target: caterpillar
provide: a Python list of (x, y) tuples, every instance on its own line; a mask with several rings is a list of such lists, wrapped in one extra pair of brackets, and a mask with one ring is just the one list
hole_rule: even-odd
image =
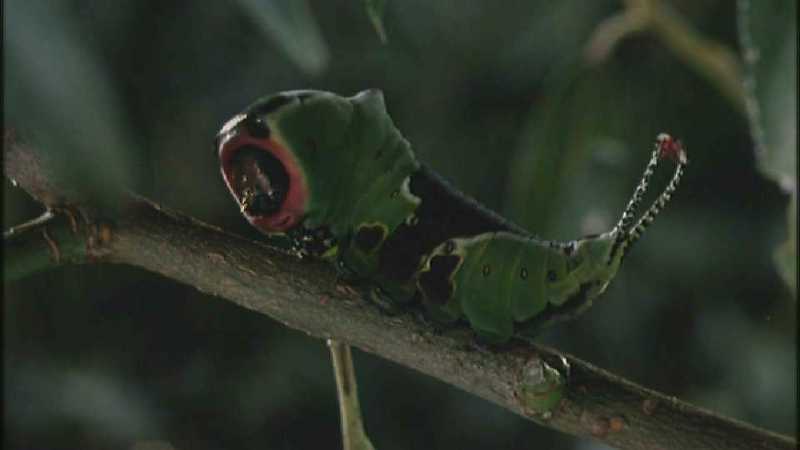
[[(381, 91), (367, 90), (348, 98), (324, 91), (300, 90), (279, 93), (258, 100), (225, 123), (215, 139), (215, 149), (225, 184), (250, 224), (269, 236), (286, 239), (299, 256), (309, 255), (331, 261), (350, 281), (368, 284), (378, 299), (398, 305), (421, 305), (426, 315), (443, 324), (466, 323), (484, 340), (501, 343), (513, 337), (534, 336), (540, 328), (583, 312), (610, 284), (626, 255), (674, 194), (688, 160), (681, 142), (663, 133), (657, 137), (653, 153), (634, 192), (615, 227), (607, 232), (566, 242), (544, 240), (534, 236), (453, 188), (433, 171), (417, 160), (408, 141), (401, 135), (387, 112)], [(667, 186), (637, 221), (636, 215), (655, 169), (664, 158), (676, 161), (675, 173)]]

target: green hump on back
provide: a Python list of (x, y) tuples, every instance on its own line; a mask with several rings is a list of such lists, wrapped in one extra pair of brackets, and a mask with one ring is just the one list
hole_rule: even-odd
[(270, 124), (277, 137), (297, 159), (304, 172), (310, 193), (304, 224), (308, 228), (328, 226), (332, 234), (339, 240), (338, 257), (351, 270), (364, 277), (370, 277), (377, 269), (379, 251), (386, 238), (403, 222), (411, 219), (421, 200), (409, 192), (409, 176), (420, 167), (408, 143), (402, 136), (387, 113), (382, 93), (377, 90), (367, 90), (348, 98), (325, 92), (301, 91), (303, 100), (289, 104), (270, 116)]

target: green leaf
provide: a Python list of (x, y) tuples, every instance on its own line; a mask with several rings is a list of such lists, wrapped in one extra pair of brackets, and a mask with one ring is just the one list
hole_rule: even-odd
[(318, 25), (309, 8), (306, 0), (239, 0), (239, 4), (247, 11), (261, 28), (263, 32), (277, 43), (292, 62), (298, 66), (302, 71), (310, 75), (318, 75), (327, 67), (330, 56), (328, 48), (322, 36)]
[(385, 6), (385, 0), (363, 0), (365, 10), (376, 32), (383, 43), (387, 43), (387, 37), (383, 23), (383, 19)]
[(796, 1), (778, 0), (739, 0), (738, 5), (739, 32), (746, 73), (745, 85), (747, 110), (751, 131), (755, 144), (756, 159), (760, 171), (790, 194), (788, 230), (789, 239), (776, 250), (775, 259), (778, 269), (796, 295), (796, 273), (797, 259), (795, 242), (797, 233), (796, 212), (797, 180), (796, 168), (797, 154), (797, 94), (796, 90), (797, 70), (796, 60), (797, 46)]
[[(554, 70), (544, 83), (544, 97), (535, 103), (521, 135), (519, 144), (510, 166), (506, 213), (524, 227), (548, 239), (569, 239), (577, 235), (607, 231), (615, 222), (625, 199), (634, 187), (637, 179), (618, 176), (625, 166), (640, 160), (644, 165), (652, 137), (647, 135), (642, 140), (630, 139), (640, 145), (631, 149), (614, 136), (633, 136), (633, 132), (625, 133), (627, 125), (623, 118), (635, 115), (626, 104), (617, 104), (613, 115), (600, 105), (608, 104), (606, 93), (620, 90), (614, 71), (598, 72), (585, 70), (580, 60)], [(575, 180), (594, 180), (592, 189), (587, 190), (584, 183), (576, 183)]]
[(116, 189), (135, 187), (142, 173), (142, 152), (138, 149), (118, 91), (107, 68), (97, 54), (92, 41), (78, 25), (71, 10), (59, 2), (31, 2), (18, 0), (9, 2), (4, 19), (5, 35), (4, 111), (6, 115), (6, 126), (15, 129), (22, 139), (32, 143), (63, 178), (52, 182), (71, 188), (72, 192), (62, 193), (67, 201), (74, 201), (90, 197), (104, 209), (114, 207)]
[(795, 191), (792, 195), (789, 206), (787, 210), (788, 236), (787, 240), (776, 249), (774, 255), (774, 259), (780, 274), (793, 292), (797, 293), (797, 256), (796, 252), (797, 244), (797, 195)]

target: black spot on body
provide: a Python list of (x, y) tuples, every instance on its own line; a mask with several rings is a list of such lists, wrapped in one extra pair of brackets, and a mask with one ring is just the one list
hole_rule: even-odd
[(369, 253), (375, 250), (384, 240), (386, 236), (386, 228), (379, 225), (369, 225), (365, 226), (361, 226), (357, 232), (354, 240), (357, 247), (365, 253)]
[(445, 243), (444, 250), (445, 254), (452, 254), (454, 251), (456, 246), (454, 242), (455, 241), (449, 240)]
[(249, 110), (248, 115), (262, 116), (268, 114), (277, 110), (281, 107), (289, 103), (293, 100), (293, 97), (284, 95), (276, 95), (261, 103), (253, 105)]
[(302, 226), (297, 226), (286, 233), (291, 240), (294, 246), (301, 249), (310, 255), (319, 256), (323, 254), (338, 243), (331, 233), (329, 227), (325, 226), (314, 229), (309, 229)]
[(420, 276), (418, 284), (424, 295), (427, 300), (434, 304), (443, 305), (453, 297), (454, 291), (453, 283), (450, 278), (460, 262), (462, 258), (458, 256), (450, 255), (437, 255), (432, 258), (430, 262), (430, 270), (422, 273)]
[(487, 264), (482, 267), (482, 274), (484, 277), (488, 277), (490, 274), (491, 270), (490, 265)]
[(557, 276), (556, 272), (552, 270), (548, 270), (547, 275), (547, 281), (550, 282), (554, 282), (557, 280)]
[(523, 267), (520, 271), (520, 278), (524, 280), (526, 280), (528, 276), (528, 272), (527, 268)]
[(251, 136), (256, 138), (263, 139), (269, 138), (270, 134), (270, 130), (264, 119), (258, 117), (248, 116), (241, 125), (247, 132)]

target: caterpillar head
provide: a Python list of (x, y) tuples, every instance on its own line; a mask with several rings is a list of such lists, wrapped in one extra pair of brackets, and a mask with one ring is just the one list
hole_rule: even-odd
[(336, 186), (319, 187), (318, 178), (324, 183), (337, 172), (335, 152), (341, 148), (340, 144), (346, 137), (353, 118), (355, 106), (365, 102), (364, 98), (384, 105), (380, 91), (366, 91), (351, 98), (345, 98), (328, 92), (303, 90), (284, 92), (260, 99), (224, 124), (216, 138), (215, 145), (223, 177), (230, 192), (239, 205), (243, 214), (252, 225), (267, 234), (282, 234), (299, 226), (316, 206), (324, 202), (322, 196), (328, 191), (335, 191)]
[[(616, 273), (622, 261), (631, 248), (668, 202), (680, 182), (684, 169), (688, 162), (685, 151), (679, 141), (662, 132), (657, 138), (651, 158), (629, 202), (616, 226), (609, 232), (558, 245), (557, 251), (562, 257), (550, 258), (548, 270), (548, 295), (552, 303), (560, 305), (571, 300), (590, 300), (603, 292)], [(652, 176), (659, 163), (665, 159), (670, 159), (676, 162), (675, 172), (668, 185), (639, 219), (635, 221), (636, 215)]]

